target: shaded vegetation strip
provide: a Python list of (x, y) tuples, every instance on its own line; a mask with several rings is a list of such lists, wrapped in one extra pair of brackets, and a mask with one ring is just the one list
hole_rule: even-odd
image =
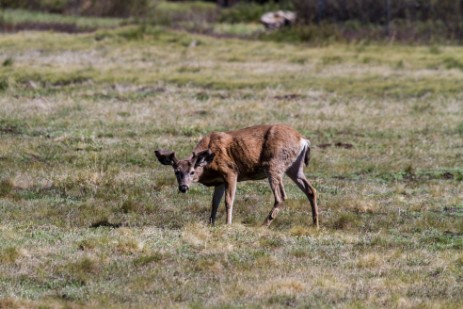
[(0, 31), (3, 32), (12, 33), (26, 30), (49, 31), (53, 31), (67, 33), (86, 33), (94, 31), (98, 29), (94, 27), (85, 27), (79, 26), (75, 24), (65, 23), (53, 23), (45, 22), (47, 23), (37, 22), (26, 22), (22, 23), (4, 23), (0, 24)]

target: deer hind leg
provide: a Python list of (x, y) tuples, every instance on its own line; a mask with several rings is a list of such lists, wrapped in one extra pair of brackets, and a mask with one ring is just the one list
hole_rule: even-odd
[(299, 188), (307, 197), (311, 206), (312, 216), (313, 220), (313, 224), (319, 229), (318, 212), (317, 197), (317, 193), (315, 189), (306, 178), (303, 171), (303, 158), (305, 154), (303, 152), (286, 172), (290, 179), (294, 181)]
[(282, 206), (285, 199), (286, 199), (286, 195), (283, 184), (282, 179), (282, 175), (274, 175), (270, 174), (268, 177), (269, 183), (275, 198), (275, 201), (273, 209), (270, 212), (265, 221), (263, 225), (269, 226), (275, 218), (281, 209), (280, 207)]

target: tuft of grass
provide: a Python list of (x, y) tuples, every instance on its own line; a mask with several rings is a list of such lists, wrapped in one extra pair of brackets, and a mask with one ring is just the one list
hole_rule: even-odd
[(279, 42), (294, 43), (309, 43), (316, 45), (323, 45), (328, 44), (331, 42), (336, 42), (343, 41), (338, 30), (334, 25), (326, 24), (319, 26), (311, 24), (312, 25), (295, 25), (291, 27), (284, 27), (272, 32), (264, 32), (259, 35), (259, 39)]
[(0, 92), (6, 91), (9, 87), (9, 83), (8, 78), (4, 77), (0, 77)]
[(431, 54), (438, 55), (442, 53), (441, 47), (440, 49), (439, 46), (435, 45), (432, 45), (429, 47), (429, 51)]
[(13, 189), (13, 184), (11, 180), (9, 179), (2, 179), (0, 182), (0, 197), (4, 197), (8, 196)]
[(122, 203), (121, 209), (125, 214), (132, 212), (140, 211), (141, 209), (140, 205), (136, 202), (132, 200), (127, 200)]
[(338, 64), (342, 62), (344, 60), (339, 56), (325, 56), (321, 58), (321, 60), (323, 65), (329, 65)]
[(359, 216), (352, 213), (342, 213), (333, 223), (333, 228), (337, 230), (342, 230), (354, 228), (359, 226), (360, 222)]
[(13, 298), (4, 298), (0, 299), (0, 308), (7, 308), (16, 309), (23, 308), (26, 304), (25, 302), (19, 301)]
[(262, 237), (259, 243), (260, 245), (260, 247), (265, 248), (272, 249), (280, 247), (284, 245), (285, 243), (284, 239), (272, 235), (269, 239), (269, 237)]
[(158, 252), (155, 253), (145, 254), (144, 254), (138, 257), (133, 260), (134, 265), (138, 267), (149, 265), (153, 263), (156, 263), (160, 262), (165, 259), (164, 255)]
[(310, 236), (315, 234), (316, 232), (316, 230), (312, 228), (305, 226), (298, 225), (291, 228), (289, 231), (290, 232), (292, 236)]
[(454, 69), (463, 70), (463, 62), (453, 57), (447, 57), (443, 59), (443, 63), (447, 69)]
[(13, 66), (14, 62), (13, 58), (7, 58), (2, 62), (2, 66), (5, 67), (9, 67)]
[(360, 256), (358, 259), (357, 263), (357, 267), (362, 268), (370, 268), (377, 269), (384, 265), (383, 257), (379, 254), (375, 253), (368, 253), (368, 254)]
[(90, 282), (95, 280), (96, 276), (101, 272), (101, 265), (98, 261), (93, 258), (89, 257), (84, 257), (76, 261), (71, 262), (64, 266), (63, 272), (68, 279), (77, 283), (75, 284), (84, 285), (89, 284)]
[(462, 136), (463, 136), (463, 122), (459, 123), (461, 124), (458, 124), (455, 131), (456, 131), (456, 133)]
[(15, 247), (6, 247), (8, 248), (0, 249), (0, 262), (6, 264), (11, 264), (16, 262), (17, 260), (21, 255), (20, 251)]

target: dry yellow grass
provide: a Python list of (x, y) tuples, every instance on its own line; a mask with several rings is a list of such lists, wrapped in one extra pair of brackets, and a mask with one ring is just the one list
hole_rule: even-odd
[[(463, 172), (460, 159), (463, 142), (462, 71), (448, 65), (448, 58), (463, 61), (460, 47), (440, 47), (440, 53), (431, 52), (429, 47), (346, 45), (336, 44), (320, 47), (212, 38), (154, 28), (127, 27), (81, 35), (28, 32), (0, 36), (1, 56), (13, 58), (13, 65), (0, 68), (0, 307), (179, 307), (350, 307), (457, 308), (462, 306)], [(212, 191), (197, 185), (186, 195), (178, 195), (173, 171), (159, 168), (152, 153), (155, 148), (171, 148), (186, 157), (200, 137), (207, 132), (275, 122), (288, 123), (309, 138), (314, 146), (312, 159), (306, 173), (320, 193), (321, 230), (310, 227), (310, 207), (298, 189), (287, 181), (288, 204), (269, 229), (258, 228), (274, 202), (266, 181), (238, 184), (234, 224), (226, 227), (222, 207), (216, 228), (206, 225)]]

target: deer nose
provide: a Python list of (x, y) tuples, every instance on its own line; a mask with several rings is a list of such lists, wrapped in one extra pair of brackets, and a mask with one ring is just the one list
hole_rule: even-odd
[(184, 185), (180, 185), (179, 187), (179, 191), (183, 193), (186, 193), (188, 190), (189, 189), (188, 186)]

